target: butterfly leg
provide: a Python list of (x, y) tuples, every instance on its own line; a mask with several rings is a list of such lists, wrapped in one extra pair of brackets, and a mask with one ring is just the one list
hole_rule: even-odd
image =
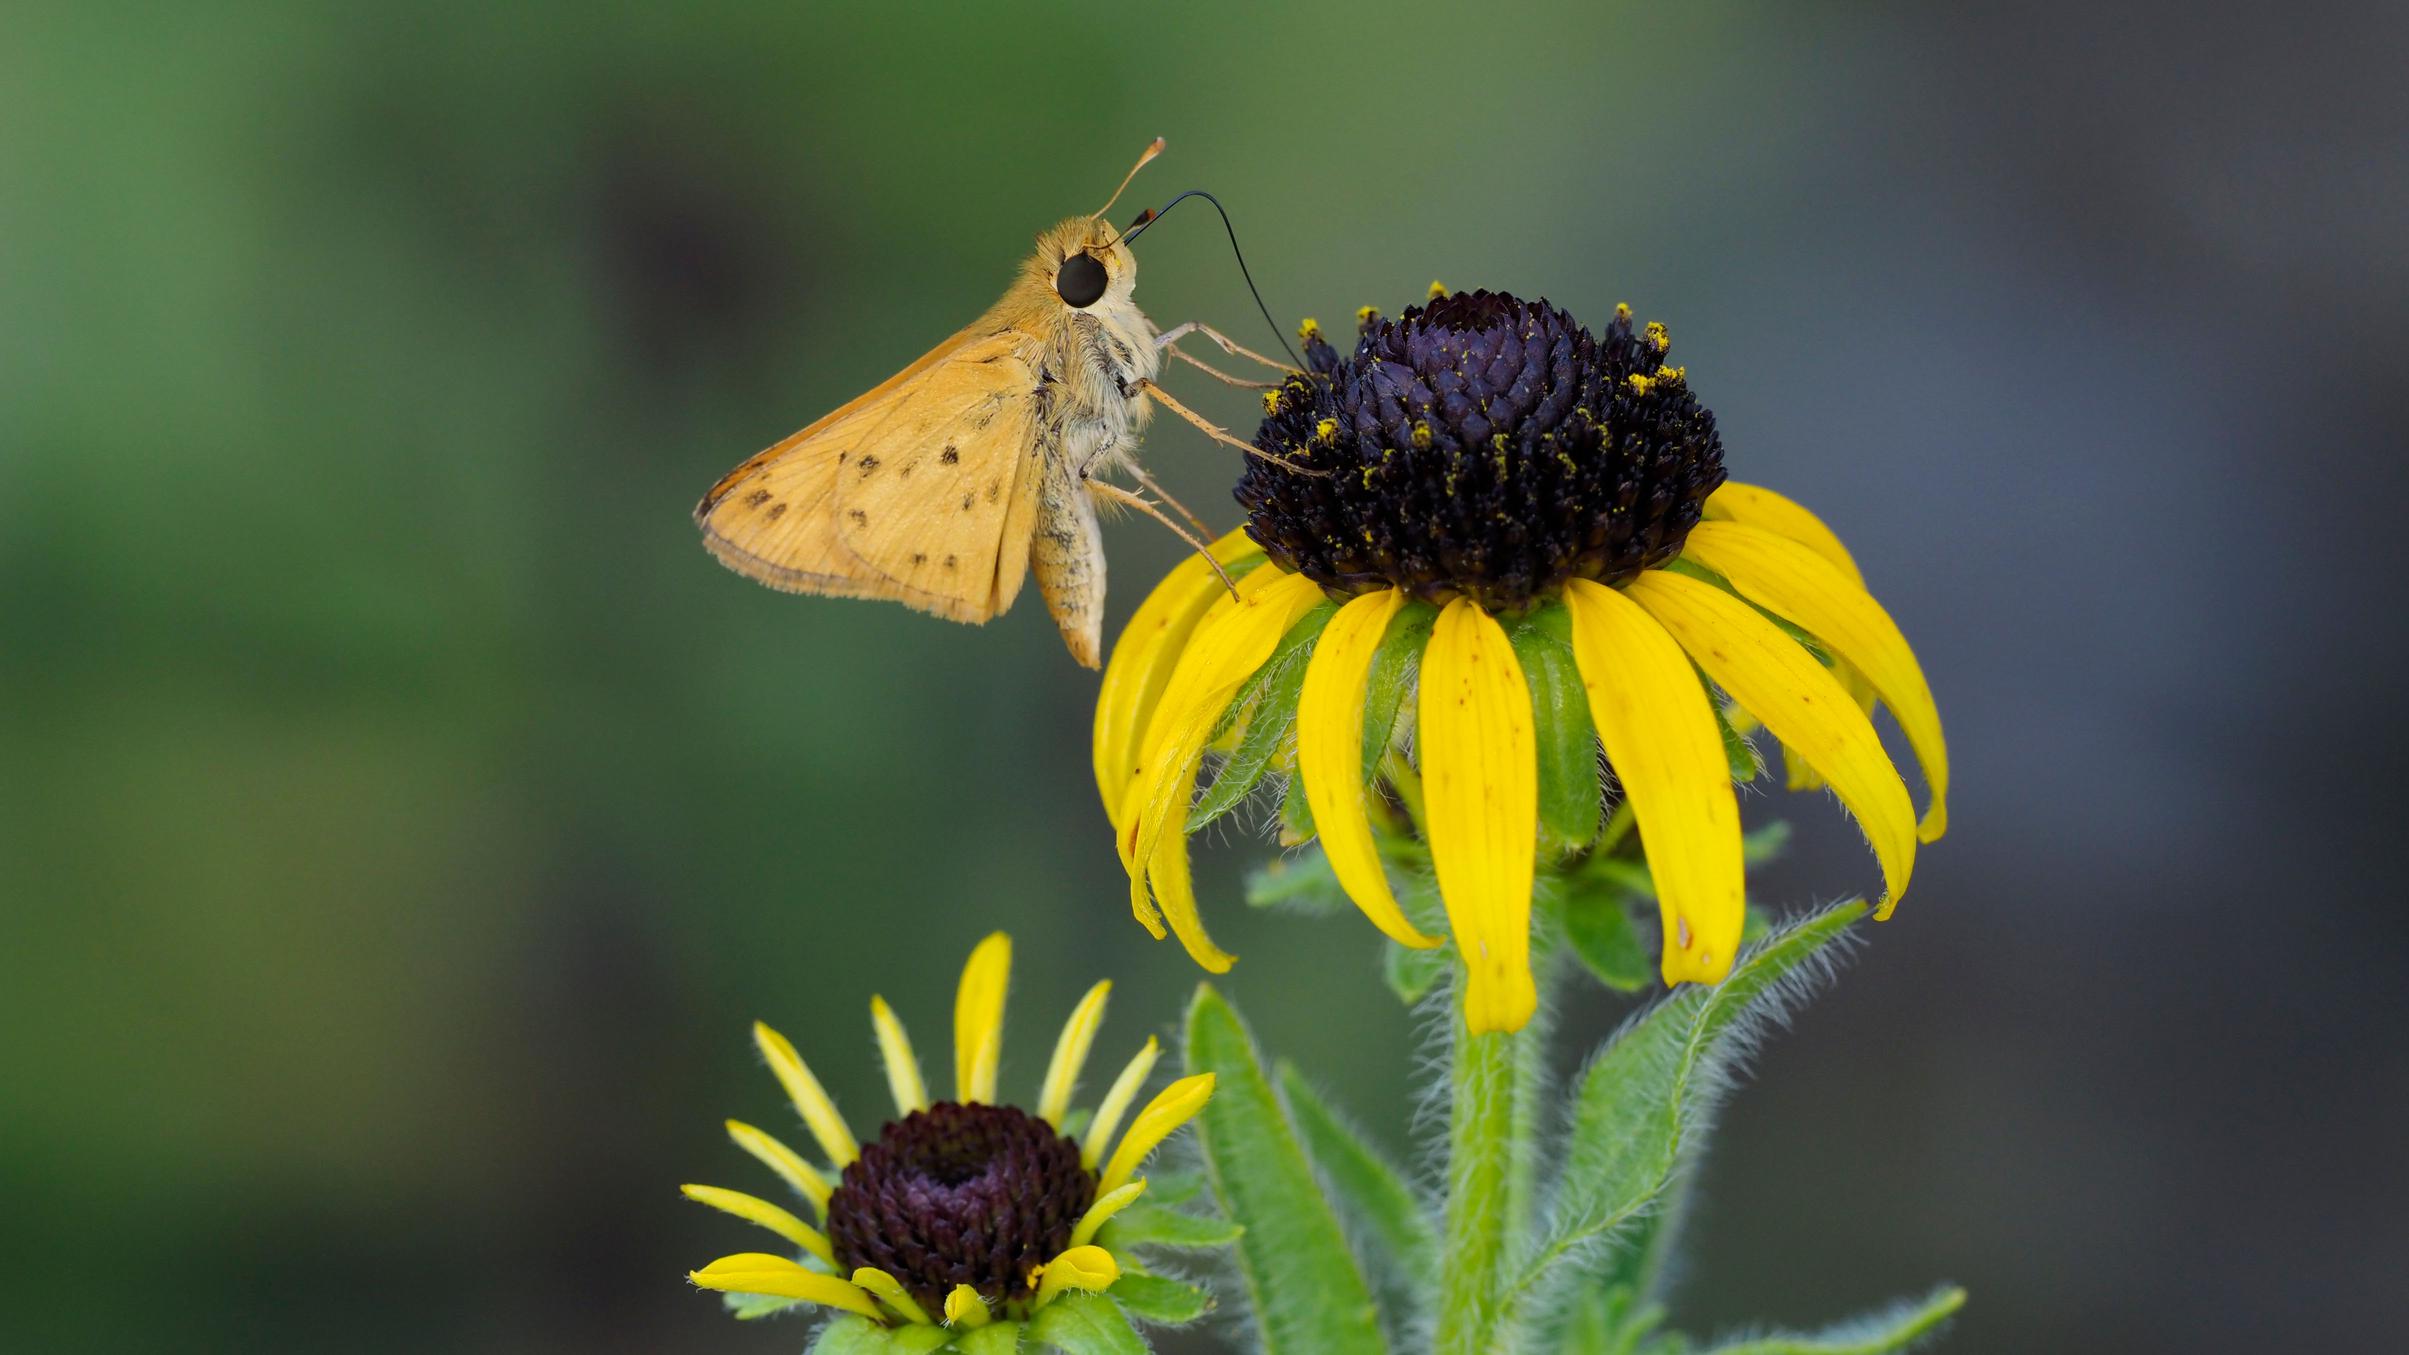
[(1278, 456), (1237, 438), (1178, 401), (1152, 379), (1142, 379), (1136, 383), (1137, 389), (1152, 397), (1174, 413), (1197, 427), (1209, 436), (1246, 454), (1283, 467), (1295, 473), (1310, 476), (1325, 476), (1327, 471), (1307, 467)]
[(1176, 347), (1165, 347), (1165, 352), (1186, 362), (1225, 384), (1247, 389), (1264, 390), (1277, 389), (1279, 383), (1249, 381), (1220, 370)]
[(1199, 536), (1211, 536), (1210, 530), (1197, 514), (1188, 508), (1149, 476), (1139, 467), (1132, 463), (1127, 468), (1142, 488), (1148, 491), (1181, 515)]
[(1245, 358), (1287, 374), (1302, 375), (1299, 369), (1249, 350), (1202, 322), (1190, 321), (1160, 334), (1156, 340), (1158, 348), (1168, 348), (1191, 333), (1201, 334), (1230, 355)]
[(1222, 565), (1213, 555), (1209, 547), (1198, 535), (1192, 534), (1164, 513), (1151, 501), (1140, 495), (1101, 480), (1089, 480), (1088, 485), (1089, 492), (1105, 501), (1132, 507), (1152, 517), (1172, 531), (1205, 559), (1228, 590), (1235, 596), (1236, 585)]

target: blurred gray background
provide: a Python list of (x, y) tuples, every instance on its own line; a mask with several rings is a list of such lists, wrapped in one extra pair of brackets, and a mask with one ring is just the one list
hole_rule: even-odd
[[(1010, 1075), (1033, 1082), (1060, 1014), (1094, 975), (1119, 978), (1106, 1057), (1171, 1021), (1198, 973), (1132, 925), (1086, 761), (1092, 691), (1033, 601), (980, 632), (877, 606), (784, 598), (721, 571), (696, 546), (687, 507), (727, 466), (882, 378), (989, 303), (1040, 226), (1094, 205), (1149, 136), (1171, 144), (1117, 215), (1195, 185), (1223, 195), (1282, 321), (1412, 303), (1431, 279), (1545, 295), (1598, 324), (1620, 299), (1659, 319), (1726, 432), (1732, 470), (1822, 511), (1915, 642), (1942, 700), (1959, 773), (1953, 829), (1841, 986), (1771, 1047), (1709, 1167), (1677, 1318), (1691, 1326), (1823, 1321), (1945, 1278), (1973, 1289), (1956, 1352), (2373, 1349), (2398, 1343), (2409, 1249), (2399, 818), (2404, 304), (2409, 304), (2409, 11), (2400, 6), (1583, 5), (1514, 8), (957, 7), (20, 6), (0, 47), (0, 900), (0, 1344), (14, 1350), (782, 1351), (799, 1326), (735, 1327), (678, 1275), (749, 1235), (676, 1198), (677, 1181), (768, 1184), (720, 1135), (722, 1116), (783, 1122), (744, 1033), (757, 1014), (790, 1032), (864, 1120), (878, 1095), (864, 1007), (875, 983), (937, 1050), (960, 957), (997, 924), (1021, 942)], [(1239, 843), (1204, 872), (1210, 922), (1244, 959), (1227, 986), (1257, 1026), (1403, 1150), (1411, 1049), (1361, 921), (1245, 915)], [(1152, 316), (1265, 338), (1209, 216), (1149, 234), (1140, 297)], [(1791, 905), (1867, 887), (1873, 868), (1831, 802), (1768, 793), (1749, 812), (1794, 820), (1801, 845), (1755, 892)], [(1226, 525), (1231, 457), (1166, 420), (1148, 463)], [(1180, 547), (1137, 521), (1109, 528), (1115, 625)], [(1173, 377), (1200, 406), (1242, 424), (1252, 397)], [(1566, 1024), (1602, 1034), (1619, 1010), (1598, 998)]]

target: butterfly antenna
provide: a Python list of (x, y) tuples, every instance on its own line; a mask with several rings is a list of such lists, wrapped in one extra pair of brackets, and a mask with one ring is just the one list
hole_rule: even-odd
[(1118, 199), (1138, 172), (1163, 151), (1166, 143), (1164, 137), (1158, 136), (1147, 147), (1117, 187), (1105, 205), (1091, 215), (1101, 218)]
[(1161, 209), (1151, 209), (1141, 215), (1120, 238), (1121, 243), (1129, 242), (1157, 222), (1175, 206), (1191, 197), (1202, 198), (1213, 206), (1223, 222), (1233, 250), (1234, 257), (1259, 311), (1297, 368), (1303, 369), (1305, 364), (1290, 345), (1286, 335), (1272, 315), (1253, 279), (1244, 259), (1228, 214), (1215, 197), (1204, 190), (1188, 190), (1175, 197)]

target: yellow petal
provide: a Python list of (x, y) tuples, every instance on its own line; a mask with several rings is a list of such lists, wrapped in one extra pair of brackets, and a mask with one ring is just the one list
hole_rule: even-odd
[(1922, 842), (1936, 841), (1946, 830), (1947, 751), (1936, 706), (1918, 661), (1891, 617), (1867, 591), (1818, 553), (1784, 536), (1734, 523), (1707, 522), (1694, 529), (1683, 551), (1725, 578), (1744, 597), (1806, 630), (1849, 666), (1846, 678), (1859, 677), (1892, 710), (1915, 752), (1931, 790), (1931, 805), (1918, 831)]
[(958, 1100), (964, 1103), (994, 1102), (999, 1074), (1003, 1018), (1011, 961), (1011, 942), (1007, 934), (997, 931), (981, 941), (967, 962), (958, 988), (955, 1018), (955, 1051)]
[(854, 1270), (851, 1277), (854, 1284), (874, 1295), (908, 1323), (923, 1325), (934, 1325), (929, 1315), (892, 1275), (880, 1268), (862, 1267)]
[(1038, 1114), (1049, 1124), (1059, 1128), (1101, 1022), (1111, 987), (1110, 979), (1095, 984), (1075, 1008), (1058, 1038), (1041, 1091)]
[(906, 1032), (890, 1006), (879, 995), (872, 998), (873, 1023), (888, 1082), (900, 1117), (928, 1107), (929, 1101), (922, 1074)]
[(1083, 1245), (1092, 1241), (1105, 1222), (1137, 1199), (1146, 1190), (1147, 1182), (1141, 1178), (1132, 1181), (1099, 1197), (1076, 1223), (1069, 1243), (1074, 1246)]
[(1102, 1159), (1102, 1154), (1159, 1058), (1160, 1046), (1157, 1038), (1150, 1036), (1139, 1052), (1125, 1066), (1097, 1110), (1082, 1144), (1082, 1164), (1092, 1169)]
[(829, 1160), (840, 1170), (858, 1157), (858, 1144), (843, 1117), (792, 1045), (783, 1035), (757, 1020), (754, 1027), (755, 1043)]
[[(1265, 567), (1249, 575), (1238, 602), (1200, 627), (1185, 651), (1152, 722), (1129, 813), (1122, 819), (1123, 864), (1129, 869), (1132, 912), (1159, 936), (1155, 906), (1199, 966), (1223, 973), (1236, 958), (1215, 945), (1203, 929), (1187, 876), (1185, 821), (1205, 740), (1240, 685), (1269, 658), (1286, 629), (1323, 599), (1320, 587), (1310, 579)], [(1166, 837), (1179, 840), (1175, 850), (1164, 851)]]
[(1574, 651), (1594, 724), (1632, 812), (1658, 895), (1663, 928), (1662, 969), (1666, 982), (1717, 982), (1729, 972), (1746, 918), (1740, 819), (1726, 755), (1710, 701), (1689, 659), (1669, 634), (1636, 604), (1610, 588), (1576, 579), (1565, 589)]
[(944, 1314), (946, 1325), (963, 1330), (973, 1330), (986, 1325), (992, 1320), (992, 1313), (973, 1287), (965, 1283), (956, 1285), (948, 1294), (945, 1301)]
[(863, 1289), (839, 1277), (809, 1270), (787, 1258), (768, 1254), (750, 1253), (722, 1257), (698, 1271), (689, 1272), (688, 1279), (699, 1287), (733, 1293), (757, 1294), (801, 1300), (848, 1311), (883, 1322), (886, 1315)]
[[(1219, 577), (1202, 557), (1192, 555), (1171, 570), (1134, 612), (1114, 644), (1099, 688), (1094, 721), (1093, 756), (1095, 772), (1107, 814), (1117, 814), (1131, 776), (1137, 742), (1154, 710), (1184, 644), (1215, 599), (1228, 595)], [(1227, 567), (1259, 551), (1241, 526), (1210, 546), (1212, 558)]]
[(779, 1176), (794, 1190), (808, 1199), (818, 1213), (824, 1218), (832, 1187), (821, 1173), (778, 1139), (751, 1125), (731, 1119), (724, 1124), (732, 1141)]
[(1814, 513), (1784, 496), (1762, 487), (1728, 481), (1712, 493), (1702, 508), (1705, 519), (1732, 522), (1770, 531), (1806, 546), (1862, 586), (1863, 576), (1841, 539)]
[(1887, 917), (1907, 888), (1916, 849), (1915, 816), (1904, 786), (1864, 713), (1811, 653), (1746, 603), (1709, 584), (1664, 570), (1646, 572), (1624, 590), (1662, 624), (1717, 685), (1757, 716), (1786, 747), (1807, 759), (1855, 816), (1884, 871), (1887, 892), (1875, 915)]
[(1405, 593), (1393, 588), (1353, 598), (1332, 617), (1315, 643), (1298, 703), (1296, 758), (1316, 830), (1338, 882), (1369, 920), (1389, 937), (1409, 946), (1428, 949), (1442, 942), (1421, 932), (1404, 916), (1385, 877), (1368, 819), (1361, 760), (1368, 674), (1390, 621), (1404, 605)]
[(1042, 1307), (1067, 1290), (1099, 1292), (1108, 1288), (1119, 1278), (1120, 1268), (1114, 1257), (1103, 1248), (1087, 1245), (1069, 1248), (1039, 1269), (1035, 1307)]
[(1138, 1115), (1098, 1178), (1098, 1192), (1107, 1194), (1127, 1183), (1145, 1159), (1162, 1141), (1196, 1115), (1213, 1094), (1217, 1075), (1208, 1072), (1185, 1077), (1167, 1086)]
[(833, 1256), (828, 1239), (791, 1212), (773, 1203), (745, 1193), (711, 1186), (688, 1184), (680, 1187), (682, 1193), (690, 1199), (755, 1224), (777, 1234), (802, 1249), (833, 1263)]
[(1459, 598), (1442, 610), (1424, 654), (1417, 710), (1428, 844), (1454, 938), (1467, 970), (1464, 1018), (1472, 1034), (1518, 1031), (1535, 1012), (1537, 997), (1528, 961), (1530, 912), (1537, 827), (1537, 778), (1532, 709), (1524, 675), (1502, 627), (1474, 602)]

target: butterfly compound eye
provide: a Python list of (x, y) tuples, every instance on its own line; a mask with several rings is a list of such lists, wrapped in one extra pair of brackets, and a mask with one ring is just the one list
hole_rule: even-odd
[(1083, 252), (1073, 255), (1064, 261), (1058, 272), (1055, 286), (1058, 294), (1065, 303), (1075, 308), (1086, 308), (1100, 299), (1107, 288), (1107, 273), (1102, 261), (1090, 254)]

